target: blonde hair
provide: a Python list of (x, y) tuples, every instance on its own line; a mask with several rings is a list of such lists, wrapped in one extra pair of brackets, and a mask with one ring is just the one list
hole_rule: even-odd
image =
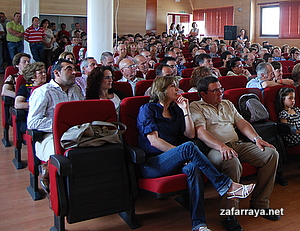
[(297, 63), (293, 68), (291, 78), (294, 82), (297, 82), (299, 80), (300, 76), (300, 63)]
[(164, 102), (166, 99), (166, 90), (168, 86), (174, 83), (178, 86), (178, 82), (176, 78), (171, 76), (164, 76), (162, 77), (156, 77), (151, 87), (150, 96), (150, 102), (155, 103), (160, 102)]
[(45, 64), (42, 62), (34, 62), (36, 63), (31, 63), (26, 65), (23, 70), (23, 76), (26, 81), (26, 83), (33, 83), (32, 79), (35, 79), (36, 77), (36, 71), (45, 70)]

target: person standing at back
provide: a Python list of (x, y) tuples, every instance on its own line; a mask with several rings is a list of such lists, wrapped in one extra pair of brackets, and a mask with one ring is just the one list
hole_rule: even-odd
[(26, 30), (24, 33), (24, 39), (28, 42), (29, 42), (30, 49), (33, 56), (33, 59), (37, 62), (43, 62), (44, 50), (44, 44), (46, 44), (47, 43), (43, 40), (46, 36), (44, 29), (41, 27), (39, 27), (39, 18), (37, 17), (33, 17), (32, 20), (32, 25), (26, 29)]

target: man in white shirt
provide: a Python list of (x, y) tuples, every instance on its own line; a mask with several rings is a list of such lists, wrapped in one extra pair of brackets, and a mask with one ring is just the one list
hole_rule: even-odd
[(137, 82), (144, 79), (136, 77), (137, 67), (137, 66), (131, 59), (125, 58), (124, 59), (123, 58), (119, 64), (119, 66), (120, 70), (123, 76), (122, 77), (118, 82), (127, 82), (131, 84), (133, 95), (135, 95), (135, 87)]

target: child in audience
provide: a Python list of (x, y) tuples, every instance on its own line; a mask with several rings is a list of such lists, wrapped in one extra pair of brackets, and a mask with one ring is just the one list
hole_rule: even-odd
[(289, 146), (296, 146), (300, 144), (300, 110), (299, 108), (294, 106), (295, 104), (295, 92), (293, 88), (289, 88), (285, 87), (279, 91), (277, 99), (277, 107), (278, 112), (279, 120), (282, 123), (287, 123), (296, 126), (297, 132), (296, 130), (296, 134), (283, 134), (283, 138), (286, 145)]

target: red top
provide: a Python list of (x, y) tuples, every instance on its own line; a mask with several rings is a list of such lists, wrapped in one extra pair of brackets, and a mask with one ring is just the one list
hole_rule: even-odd
[(27, 41), (31, 43), (43, 42), (43, 39), (46, 35), (44, 29), (40, 27), (36, 28), (32, 27), (34, 26), (29, 26), (31, 27), (28, 27), (24, 33), (24, 38), (27, 38)]

